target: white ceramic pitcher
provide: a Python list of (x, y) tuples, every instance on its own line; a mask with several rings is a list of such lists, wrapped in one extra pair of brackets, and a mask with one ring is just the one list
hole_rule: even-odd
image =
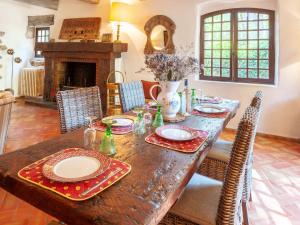
[[(162, 112), (164, 117), (168, 118), (172, 118), (176, 117), (177, 113), (179, 112), (180, 106), (180, 98), (177, 92), (177, 90), (180, 84), (180, 81), (160, 81), (159, 84), (153, 85), (150, 89), (150, 95), (153, 100), (162, 106)], [(160, 87), (161, 91), (158, 96), (157, 99), (155, 99), (152, 92), (155, 87)]]

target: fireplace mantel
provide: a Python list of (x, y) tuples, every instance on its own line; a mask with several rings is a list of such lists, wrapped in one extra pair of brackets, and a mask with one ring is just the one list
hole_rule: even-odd
[(106, 112), (107, 93), (106, 84), (106, 80), (109, 73), (115, 69), (115, 59), (121, 57), (121, 53), (127, 52), (128, 46), (126, 43), (105, 43), (89, 42), (85, 43), (81, 42), (55, 42), (51, 43), (36, 43), (36, 50), (41, 50), (45, 59), (45, 74), (44, 91), (43, 100), (47, 102), (55, 102), (57, 90), (59, 92), (59, 79), (58, 68), (61, 63), (73, 62), (90, 63), (96, 63), (96, 77), (95, 84), (100, 88), (102, 105), (103, 111)]

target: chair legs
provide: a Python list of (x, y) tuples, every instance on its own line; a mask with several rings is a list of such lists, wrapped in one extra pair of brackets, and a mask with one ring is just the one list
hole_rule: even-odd
[(245, 225), (249, 225), (250, 223), (249, 224), (248, 209), (248, 205), (246, 201), (242, 201), (243, 218), (243, 224)]

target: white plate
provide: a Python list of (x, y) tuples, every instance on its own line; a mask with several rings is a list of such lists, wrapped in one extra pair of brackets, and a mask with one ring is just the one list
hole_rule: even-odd
[(104, 118), (103, 117), (102, 122), (108, 119), (110, 119), (116, 121), (116, 123), (112, 124), (112, 126), (125, 127), (133, 125), (134, 121), (134, 117), (128, 116), (111, 116), (109, 117)]
[(61, 161), (54, 166), (53, 170), (54, 174), (60, 177), (70, 179), (78, 178), (82, 177), (87, 176), (94, 173), (99, 169), (101, 165), (100, 161), (95, 158), (91, 157), (83, 156), (77, 156), (69, 158), (68, 158)]
[(187, 127), (182, 126), (178, 125), (165, 125), (167, 126), (163, 126), (156, 129), (156, 134), (166, 139), (172, 140), (175, 141), (185, 141), (192, 140), (198, 137), (200, 135), (196, 131)]
[(219, 107), (215, 106), (207, 105), (203, 105), (201, 106), (196, 106), (194, 109), (200, 112), (211, 114), (215, 114), (222, 113), (226, 112), (226, 109), (224, 108)]

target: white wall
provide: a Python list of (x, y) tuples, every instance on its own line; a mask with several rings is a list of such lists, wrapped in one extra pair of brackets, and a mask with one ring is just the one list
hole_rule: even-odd
[[(28, 65), (29, 60), (33, 57), (34, 53), (33, 49), (34, 39), (28, 39), (25, 37), (27, 26), (27, 16), (33, 16), (37, 15), (50, 14), (54, 11), (38, 7), (32, 6), (27, 4), (15, 1), (9, 0), (4, 1), (0, 1), (0, 31), (4, 31), (6, 33), (4, 37), (1, 38), (4, 43), (8, 48), (12, 48), (16, 51), (15, 56), (17, 57), (21, 57), (23, 61), (21, 64), (14, 64), (14, 88), (16, 92), (18, 88), (18, 78), (20, 70), (24, 66)], [(7, 55), (5, 50), (4, 52), (0, 53), (3, 58), (0, 60), (0, 64), (3, 64), (3, 68), (0, 68), (0, 76), (2, 76), (2, 79), (0, 79), (0, 89), (10, 88), (11, 82), (11, 56)]]
[[(251, 85), (247, 84), (236, 84), (215, 82), (195, 81), (194, 86), (198, 88), (203, 88), (206, 94), (222, 96), (228, 98), (237, 99), (241, 101), (242, 105), (238, 115), (229, 125), (229, 127), (236, 128), (241, 114), (255, 92), (258, 88), (263, 91), (265, 96), (264, 109), (259, 130), (261, 132), (295, 138), (300, 138), (300, 87), (299, 89), (300, 78), (300, 0), (294, 0), (182, 0), (127, 0), (133, 2), (131, 15), (130, 24), (122, 27), (121, 39), (129, 44), (129, 49), (127, 54), (123, 54), (122, 62), (119, 63), (127, 73), (129, 80), (143, 79), (152, 80), (153, 78), (151, 74), (137, 74), (136, 71), (140, 70), (144, 63), (144, 56), (143, 52), (146, 39), (143, 28), (147, 20), (151, 17), (159, 14), (166, 15), (173, 19), (177, 26), (177, 28), (174, 39), (176, 46), (184, 46), (193, 42), (198, 53), (199, 21), (199, 17), (201, 13), (227, 8), (236, 7), (259, 7), (271, 9), (275, 9), (280, 30), (277, 30), (278, 52), (280, 52), (278, 67), (278, 82), (276, 86)], [(108, 21), (109, 10), (110, 6), (110, 0), (101, 0), (99, 5), (88, 4), (77, 0), (60, 0), (59, 10), (56, 13), (55, 25), (52, 31), (52, 37), (57, 39), (63, 18), (69, 18), (99, 16), (102, 18), (102, 25), (101, 32), (111, 32), (111, 26)], [(23, 36), (26, 28), (24, 23), (24, 27), (12, 28), (11, 29)], [(6, 11), (14, 11), (20, 7), (24, 7), (24, 5), (16, 7), (19, 3), (14, 2), (14, 8)], [(2, 13), (0, 16), (0, 31), (2, 26)], [(4, 3), (0, 2), (1, 9)], [(20, 13), (25, 17), (24, 12)], [(10, 16), (6, 14), (5, 18)]]

